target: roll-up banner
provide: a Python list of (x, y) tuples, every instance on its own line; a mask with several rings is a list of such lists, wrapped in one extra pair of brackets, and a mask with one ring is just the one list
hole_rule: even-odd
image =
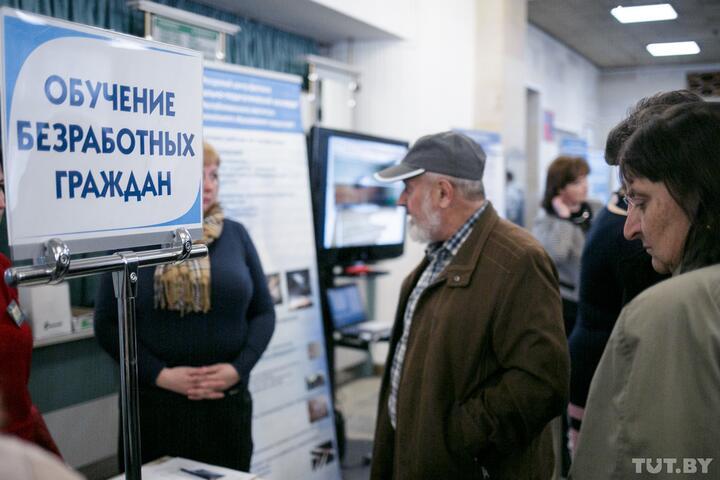
[(186, 227), (195, 239), (202, 232), (202, 58), (199, 52), (144, 40), (140, 38), (5, 8), (0, 11), (2, 134), (9, 242), (14, 260), (40, 257), (44, 242), (54, 237), (65, 241), (72, 253), (94, 252), (170, 242), (175, 228)]
[(466, 135), (480, 145), (483, 149), (486, 155), (486, 159), (483, 177), (483, 182), (486, 198), (491, 201), (498, 214), (504, 218), (506, 215), (506, 196), (505, 192), (506, 176), (506, 164), (503, 147), (500, 134), (496, 132), (466, 129), (454, 129), (457, 131)]
[(276, 309), (277, 324), (273, 340), (251, 375), (250, 388), (253, 398), (253, 437), (255, 446), (251, 471), (265, 479), (341, 479), (321, 313), (305, 137), (301, 128), (300, 99), (301, 81), (299, 77), (206, 62), (204, 81), (204, 137), (220, 154), (220, 201), (227, 216), (243, 223), (248, 230), (259, 253)]

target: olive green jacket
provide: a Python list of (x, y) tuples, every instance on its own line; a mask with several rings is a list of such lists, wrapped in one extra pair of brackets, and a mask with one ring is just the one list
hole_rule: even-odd
[[(720, 478), (720, 264), (679, 275), (658, 284), (643, 292), (624, 308), (614, 328), (592, 382), (571, 474), (574, 480), (594, 480), (639, 478)], [(697, 458), (712, 458), (707, 474), (702, 474)], [(685, 459), (695, 459), (696, 477), (684, 465)], [(659, 472), (651, 473), (644, 461), (652, 458), (651, 471), (657, 470), (657, 458), (663, 462)]]

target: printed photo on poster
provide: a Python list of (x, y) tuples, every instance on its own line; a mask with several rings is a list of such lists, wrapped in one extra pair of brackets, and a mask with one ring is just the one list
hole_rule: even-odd
[(318, 445), (311, 451), (312, 463), (312, 469), (316, 470), (334, 461), (336, 455), (335, 450), (333, 446), (331, 441), (328, 441)]
[(281, 286), (281, 277), (279, 273), (271, 273), (266, 275), (266, 280), (269, 291), (274, 305), (279, 305), (283, 303), (283, 296)]
[(310, 273), (308, 269), (302, 269), (304, 270), (291, 271), (287, 272), (286, 276), (289, 301), (289, 309), (294, 310), (308, 308), (313, 305), (312, 298), (312, 291), (310, 281)]
[(327, 398), (324, 396), (318, 396), (308, 400), (307, 404), (308, 408), (310, 423), (313, 423), (324, 418), (328, 417), (329, 413)]
[(311, 341), (313, 342), (308, 343), (307, 347), (308, 359), (311, 360), (315, 359), (321, 355), (322, 349), (320, 342), (316, 341)]
[(305, 377), (306, 386), (307, 390), (311, 390), (321, 386), (325, 386), (325, 377), (323, 372), (317, 372), (312, 374)]

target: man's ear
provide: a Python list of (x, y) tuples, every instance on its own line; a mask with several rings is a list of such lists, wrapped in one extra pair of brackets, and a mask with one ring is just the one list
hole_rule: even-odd
[(452, 203), (454, 199), (456, 194), (454, 186), (451, 182), (444, 178), (439, 180), (437, 185), (439, 194), (439, 206), (442, 208), (448, 208)]

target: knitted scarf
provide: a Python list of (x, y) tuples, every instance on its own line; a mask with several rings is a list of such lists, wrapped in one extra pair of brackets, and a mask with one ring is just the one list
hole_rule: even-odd
[[(210, 292), (210, 263), (209, 256), (198, 259), (190, 259), (178, 264), (167, 264), (156, 267), (154, 278), (154, 304), (156, 308), (180, 312), (181, 317), (187, 313), (206, 313), (211, 309)], [(202, 240), (194, 242), (209, 245), (220, 236), (222, 232), (224, 215), (220, 205), (216, 202), (204, 216)]]

